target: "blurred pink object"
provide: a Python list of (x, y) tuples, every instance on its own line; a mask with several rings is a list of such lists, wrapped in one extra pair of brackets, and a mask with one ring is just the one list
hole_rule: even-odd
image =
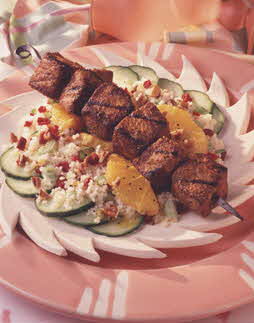
[(163, 31), (175, 31), (187, 25), (197, 25), (210, 23), (215, 20), (219, 16), (220, 4), (220, 0), (155, 0), (105, 0), (93, 0), (92, 5), (92, 25), (94, 30), (105, 33), (124, 41), (134, 41), (139, 40), (148, 41), (163, 40)]

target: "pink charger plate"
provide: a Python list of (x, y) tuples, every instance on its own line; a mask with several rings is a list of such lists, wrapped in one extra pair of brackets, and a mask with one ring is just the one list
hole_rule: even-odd
[[(180, 322), (205, 317), (227, 311), (241, 305), (254, 301), (254, 218), (252, 214), (254, 206), (254, 199), (252, 198), (237, 209), (244, 217), (246, 221), (215, 231), (223, 234), (223, 238), (214, 244), (198, 247), (164, 250), (168, 257), (164, 259), (138, 259), (101, 252), (102, 260), (97, 265), (71, 254), (67, 257), (59, 257), (42, 250), (31, 241), (20, 229), (10, 243), (4, 243), (3, 235), (0, 230), (0, 283), (17, 293), (51, 310), (83, 319), (97, 320), (95, 322), (111, 322), (115, 320), (126, 322)], [(232, 103), (249, 89), (249, 99), (254, 102), (253, 66), (213, 50), (203, 49), (180, 45), (166, 45), (159, 43), (146, 44), (130, 43), (113, 43), (82, 48), (66, 51), (64, 55), (83, 64), (101, 67), (106, 64), (95, 54), (97, 49), (105, 50), (136, 63), (138, 51), (142, 48), (142, 52), (157, 61), (177, 77), (182, 69), (181, 55), (184, 54), (200, 72), (206, 82), (210, 83), (213, 72), (217, 73), (224, 81), (230, 93)], [(253, 129), (253, 119), (248, 130)], [(25, 85), (23, 90), (30, 90)]]

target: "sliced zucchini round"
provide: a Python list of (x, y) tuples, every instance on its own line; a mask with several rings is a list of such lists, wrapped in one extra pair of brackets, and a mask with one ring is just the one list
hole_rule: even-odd
[(164, 78), (160, 78), (158, 81), (158, 84), (161, 89), (165, 89), (169, 90), (170, 93), (172, 93), (173, 97), (182, 97), (182, 96), (184, 93), (184, 91), (182, 87), (179, 83), (174, 82)]
[(152, 82), (157, 83), (159, 78), (158, 77), (156, 73), (152, 68), (148, 67), (146, 67), (138, 65), (132, 65), (127, 67), (131, 69), (131, 70), (138, 74), (139, 78), (140, 79), (145, 78), (143, 79), (150, 80)]
[(135, 82), (139, 80), (139, 78), (138, 74), (134, 72), (134, 71), (127, 67), (122, 67), (118, 69), (115, 69), (113, 72), (113, 82), (119, 86), (123, 88), (129, 87), (130, 86)]
[(187, 93), (191, 96), (193, 104), (198, 108), (202, 108), (206, 110), (209, 113), (211, 113), (213, 108), (213, 101), (211, 101), (208, 95), (202, 92), (193, 90), (184, 91)]
[(106, 236), (111, 237), (116, 237), (123, 236), (127, 234), (132, 232), (140, 227), (143, 222), (143, 216), (139, 215), (136, 215), (133, 219), (129, 219), (125, 217), (121, 217), (118, 219), (112, 221), (105, 224), (101, 224), (93, 226), (87, 227), (87, 229), (95, 233)]
[(72, 207), (66, 208), (63, 205), (59, 206), (56, 200), (56, 198), (54, 194), (52, 194), (50, 199), (41, 201), (38, 197), (35, 201), (35, 204), (38, 210), (47, 216), (52, 217), (65, 217), (73, 215), (78, 214), (89, 209), (89, 208), (94, 206), (94, 203), (88, 198), (84, 198), (81, 200), (72, 205)]
[(37, 195), (39, 192), (37, 188), (34, 185), (31, 179), (27, 180), (23, 180), (17, 179), (10, 177), (6, 177), (6, 183), (10, 189), (20, 196), (28, 198), (36, 197), (36, 193)]
[(33, 170), (28, 170), (23, 167), (18, 166), (16, 162), (19, 156), (19, 152), (15, 149), (12, 147), (6, 151), (1, 155), (0, 162), (1, 168), (2, 170), (7, 176), (22, 180), (29, 180), (33, 174)]
[(224, 114), (221, 112), (217, 105), (214, 104), (214, 106), (212, 112), (213, 120), (214, 118), (217, 122), (215, 126), (214, 131), (218, 134), (219, 134), (223, 127), (224, 126), (225, 118)]
[(66, 217), (63, 218), (63, 220), (71, 224), (81, 226), (91, 226), (100, 224), (108, 222), (106, 219), (95, 214), (89, 214), (85, 212), (83, 212), (79, 214)]

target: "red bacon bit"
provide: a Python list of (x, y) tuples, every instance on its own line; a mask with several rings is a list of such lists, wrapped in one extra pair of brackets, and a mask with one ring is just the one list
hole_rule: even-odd
[(185, 102), (192, 102), (192, 99), (190, 95), (188, 94), (190, 93), (184, 93), (182, 96), (182, 100)]
[(86, 162), (91, 165), (95, 165), (98, 164), (99, 160), (99, 156), (95, 153), (94, 152), (92, 153), (88, 156), (87, 155)]
[(31, 127), (32, 125), (32, 121), (26, 121), (24, 125), (24, 127)]
[(25, 148), (27, 141), (24, 137), (20, 137), (17, 144), (17, 148), (20, 150), (24, 151), (25, 149)]
[(38, 165), (35, 169), (35, 173), (39, 175), (41, 175), (40, 167)]
[(35, 114), (31, 112), (30, 115), (30, 116), (34, 116)]
[(38, 125), (46, 125), (50, 124), (50, 119), (49, 118), (39, 117), (38, 117), (37, 121)]
[(137, 88), (137, 86), (135, 86), (131, 92), (132, 94), (136, 92)]
[(23, 167), (25, 166), (26, 162), (30, 161), (29, 160), (29, 158), (27, 156), (23, 155), (21, 156), (19, 156), (16, 162), (18, 166)]
[(213, 160), (217, 160), (218, 159), (218, 155), (213, 153), (208, 152), (210, 153), (207, 154), (208, 158), (209, 158)]
[(223, 151), (221, 154), (221, 159), (224, 161), (226, 157), (226, 153), (227, 155), (226, 151)]
[(204, 132), (207, 136), (212, 137), (214, 135), (214, 131), (209, 129), (203, 129)]
[(71, 157), (72, 161), (81, 161), (80, 158), (80, 156), (78, 155), (74, 155)]
[(144, 82), (143, 85), (144, 88), (148, 89), (152, 84), (150, 80), (148, 80)]
[(47, 110), (45, 106), (40, 106), (38, 110), (40, 113), (45, 113)]
[(86, 178), (88, 179), (85, 179), (83, 186), (84, 189), (86, 190), (88, 187), (89, 183), (91, 180), (91, 178)]
[(46, 200), (50, 199), (51, 197), (48, 193), (41, 189), (40, 190), (39, 195), (41, 199)]
[(116, 218), (118, 214), (118, 210), (117, 206), (112, 203), (108, 204), (105, 205), (103, 211), (104, 215), (112, 218)]
[(10, 139), (11, 143), (16, 143), (18, 140), (17, 136), (12, 132), (10, 134)]
[(49, 139), (49, 137), (46, 132), (41, 132), (39, 138), (39, 144), (42, 145), (46, 144)]
[(59, 127), (56, 125), (51, 125), (53, 126), (49, 126), (49, 131), (52, 138), (56, 140), (59, 140), (60, 136), (59, 135)]
[(34, 176), (33, 178), (32, 176), (32, 181), (33, 185), (37, 188), (40, 188), (41, 186), (41, 178), (36, 176)]
[(201, 114), (195, 111), (194, 111), (191, 113), (195, 116), (199, 117), (200, 115)]
[(68, 172), (70, 168), (69, 163), (67, 161), (63, 161), (59, 163), (58, 162), (57, 167), (61, 167), (63, 172)]
[(65, 184), (66, 178), (62, 179), (59, 179), (63, 177), (61, 175), (57, 180), (56, 183), (56, 187), (59, 187), (63, 189), (65, 188)]

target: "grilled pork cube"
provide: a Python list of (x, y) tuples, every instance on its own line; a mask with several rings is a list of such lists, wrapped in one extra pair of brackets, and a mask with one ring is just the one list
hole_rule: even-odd
[(84, 123), (87, 131), (92, 134), (96, 136), (105, 140), (111, 140), (114, 128), (122, 119), (132, 112), (134, 108), (130, 95), (125, 91), (123, 89), (112, 83), (105, 82), (96, 89), (82, 110), (82, 114)]
[(196, 159), (189, 159), (183, 162), (174, 172), (172, 178), (172, 193), (180, 202), (191, 210), (195, 211), (201, 215), (206, 216), (210, 214), (212, 209), (215, 207), (219, 197), (226, 198), (228, 189), (227, 180), (227, 168), (219, 164), (202, 154), (197, 154)]
[(113, 142), (113, 148), (114, 152), (120, 154), (128, 159), (133, 159), (138, 156), (151, 144), (164, 135), (166, 136), (169, 133), (167, 121), (154, 104), (148, 102), (147, 104), (131, 113), (131, 114), (123, 119), (116, 127), (114, 131), (112, 142)]
[(170, 190), (171, 175), (173, 171), (182, 159), (183, 157), (183, 150), (177, 141), (175, 141), (166, 137), (162, 137), (146, 149), (138, 158), (134, 159), (133, 163), (140, 173), (150, 181), (155, 191)]
[(72, 75), (74, 70), (81, 67), (79, 64), (70, 61), (64, 58), (61, 54), (57, 53), (47, 53), (43, 58), (30, 79), (29, 84), (32, 88), (40, 92), (44, 95), (52, 99), (57, 100), (59, 97), (63, 89), (69, 81)]
[(102, 69), (94, 69), (91, 71), (95, 72), (100, 79), (105, 82), (112, 82), (113, 76), (113, 72), (108, 70)]
[(83, 69), (77, 69), (73, 74), (70, 81), (64, 89), (60, 97), (59, 102), (68, 112), (74, 113), (79, 115), (81, 112), (81, 110), (84, 106), (97, 87), (104, 82), (98, 77), (96, 73), (90, 70), (86, 70), (82, 68)]

